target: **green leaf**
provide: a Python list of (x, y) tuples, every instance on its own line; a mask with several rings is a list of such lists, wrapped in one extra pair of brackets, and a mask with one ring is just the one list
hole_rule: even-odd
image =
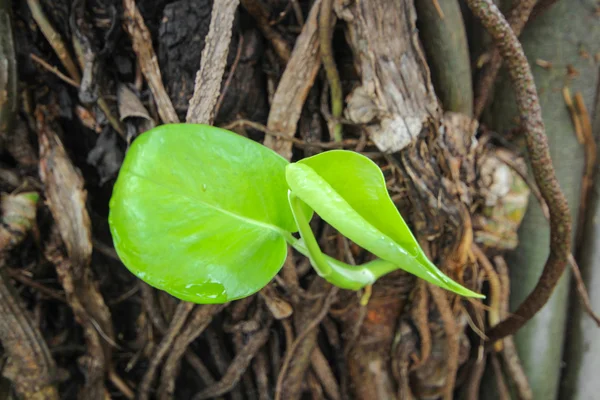
[(309, 219), (312, 215), (312, 211), (308, 215), (305, 210), (305, 203), (297, 197), (290, 191), (288, 197), (292, 211), (300, 232), (302, 239), (292, 243), (295, 249), (310, 259), (311, 264), (320, 276), (329, 282), (343, 289), (358, 290), (369, 284), (373, 284), (378, 278), (392, 271), (398, 269), (396, 265), (384, 260), (378, 259), (359, 266), (350, 265), (335, 259), (324, 254), (320, 249), (309, 224)]
[(338, 150), (326, 152), (286, 166), (286, 178), (291, 191), (340, 232), (359, 245), (381, 258), (427, 281), (464, 296), (475, 297), (484, 297), (453, 281), (427, 259), (411, 232), (394, 205), (387, 191), (384, 178), (378, 166), (369, 159), (355, 152)]
[(271, 150), (255, 142), (228, 131), (206, 125), (175, 124), (160, 126), (143, 134), (135, 140), (128, 152), (115, 185), (110, 205), (109, 222), (116, 250), (126, 267), (142, 280), (183, 300), (199, 303), (221, 303), (248, 296), (265, 286), (282, 267), (287, 251), (286, 240), (294, 241), (292, 234), (297, 228), (287, 200), (288, 188), (285, 179), (285, 166), (289, 163)]

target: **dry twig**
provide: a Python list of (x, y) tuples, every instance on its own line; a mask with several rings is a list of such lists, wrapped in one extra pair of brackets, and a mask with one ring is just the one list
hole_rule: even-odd
[(183, 327), (188, 316), (194, 308), (194, 304), (187, 302), (180, 302), (167, 331), (160, 344), (151, 358), (150, 363), (140, 384), (138, 391), (138, 398), (141, 400), (147, 400), (149, 397), (149, 393), (156, 374), (157, 369), (167, 353), (172, 348), (172, 344)]
[(443, 396), (444, 400), (452, 400), (456, 379), (456, 375), (458, 370), (459, 356), (459, 329), (451, 307), (445, 291), (434, 285), (428, 284), (427, 286), (432, 298), (436, 305), (441, 317), (447, 341), (446, 351), (447, 357), (447, 366), (445, 387)]
[[(338, 288), (332, 287), (324, 300), (321, 304), (320, 310), (316, 316), (310, 320), (310, 321), (298, 335), (293, 342), (288, 348), (282, 365), (279, 373), (275, 390), (275, 400), (282, 400), (283, 385), (286, 380), (288, 373), (291, 368), (292, 359), (296, 356), (297, 349), (301, 347), (308, 335), (315, 330), (328, 313), (331, 306), (336, 298), (338, 292)], [(312, 347), (308, 357), (312, 354)], [(298, 394), (294, 393), (294, 397)]]
[(189, 345), (206, 329), (211, 322), (213, 317), (226, 307), (228, 304), (217, 304), (215, 305), (203, 305), (196, 307), (194, 311), (186, 325), (174, 342), (163, 368), (159, 389), (158, 398), (162, 400), (172, 399), (175, 387), (175, 380), (179, 371), (180, 362)]
[(268, 321), (262, 329), (253, 335), (245, 346), (238, 352), (220, 381), (211, 386), (194, 396), (194, 400), (202, 400), (212, 398), (227, 393), (237, 384), (255, 356), (261, 348), (265, 345), (269, 338), (272, 320), (270, 317)]
[[(111, 361), (112, 347), (115, 342), (112, 322), (110, 312), (93, 278), (90, 266), (92, 250), (90, 219), (86, 205), (87, 194), (84, 188), (84, 180), (71, 162), (61, 141), (51, 127), (52, 115), (44, 106), (37, 106), (36, 118), (40, 151), (40, 176), (44, 186), (47, 202), (55, 222), (58, 233), (54, 232), (46, 249), (46, 258), (55, 264), (57, 273), (65, 292), (67, 300), (72, 309), (76, 319), (83, 328), (89, 354), (85, 360), (88, 370), (85, 389), (82, 396), (92, 399), (100, 399), (104, 394), (104, 379), (108, 372), (112, 370)], [(61, 239), (67, 249), (68, 259), (64, 257), (60, 249)]]
[(36, 55), (32, 53), (30, 55), (31, 59), (41, 65), (45, 69), (54, 74), (59, 78), (70, 85), (76, 88), (80, 88), (80, 83), (72, 79), (61, 72), (58, 68), (51, 65), (41, 58)]
[(152, 41), (150, 32), (147, 27), (140, 12), (135, 3), (135, 0), (123, 0), (123, 4), (125, 25), (133, 44), (133, 49), (137, 56), (141, 70), (155, 99), (158, 110), (161, 120), (165, 123), (175, 123), (180, 121), (171, 101), (164, 87), (160, 70), (158, 63), (156, 54), (152, 46)]
[(214, 112), (221, 88), (221, 84), (227, 61), (227, 57), (232, 34), (233, 19), (240, 0), (222, 0), (214, 3), (212, 11), (209, 31), (205, 41), (205, 46), (202, 52), (200, 69), (197, 73), (193, 95), (189, 103), (186, 119), (187, 123), (200, 123), (211, 124), (215, 116)]
[(429, 325), (429, 294), (426, 282), (422, 280), (418, 280), (417, 283), (416, 294), (413, 303), (414, 305), (411, 312), (412, 318), (415, 323), (420, 339), (420, 358), (411, 368), (411, 370), (419, 369), (428, 359), (431, 353), (432, 344), (431, 331)]
[(73, 59), (61, 37), (48, 20), (43, 12), (39, 0), (27, 0), (28, 5), (31, 12), (32, 16), (40, 28), (41, 31), (52, 47), (63, 65), (71, 77), (75, 82), (80, 82), (81, 76), (79, 71)]
[[(269, 130), (283, 134), (286, 138), (293, 138), (296, 132), (297, 124), (301, 114), (304, 103), (309, 91), (313, 84), (320, 66), (320, 59), (318, 37), (318, 16), (321, 0), (317, 0), (313, 4), (309, 15), (301, 33), (298, 37), (288, 64), (281, 78), (273, 99), (267, 125)], [(292, 153), (292, 142), (269, 136), (265, 139), (264, 144), (277, 152), (290, 161)]]

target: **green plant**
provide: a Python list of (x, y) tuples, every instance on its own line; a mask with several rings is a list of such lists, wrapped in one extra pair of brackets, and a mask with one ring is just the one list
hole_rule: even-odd
[[(307, 257), (320, 276), (341, 288), (356, 290), (374, 282), (383, 275), (400, 268), (441, 287), (465, 296), (482, 297), (448, 278), (427, 259), (388, 195), (383, 175), (375, 163), (358, 153), (338, 150), (326, 152), (291, 164), (268, 148), (229, 131), (205, 125), (173, 124), (160, 126), (145, 133), (135, 140), (128, 152), (118, 177), (110, 204), (109, 222), (116, 250), (126, 267), (142, 280), (183, 300), (199, 303), (221, 303), (249, 296), (264, 287), (281, 268), (286, 257), (288, 244)], [(380, 258), (360, 266), (347, 265), (322, 253), (308, 224), (314, 211), (341, 233)], [(299, 231), (300, 239), (293, 236)]]

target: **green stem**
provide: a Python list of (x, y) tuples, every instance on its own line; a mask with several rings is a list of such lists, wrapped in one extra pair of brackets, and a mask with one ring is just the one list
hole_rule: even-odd
[[(309, 257), (313, 266), (319, 275), (326, 279), (330, 274), (331, 276), (332, 269), (325, 259), (323, 254), (320, 249), (317, 241), (313, 234), (306, 216), (302, 208), (302, 201), (290, 192), (288, 194), (288, 198), (291, 209), (300, 233), (303, 239)], [(298, 245), (298, 241), (296, 241), (296, 246)]]
[(309, 258), (313, 267), (321, 277), (336, 286), (344, 289), (355, 290), (359, 290), (367, 285), (372, 284), (378, 279), (388, 273), (398, 269), (396, 265), (388, 261), (378, 259), (359, 266), (353, 266), (337, 260), (322, 253), (311, 229), (302, 207), (302, 201), (290, 192), (288, 196), (290, 205), (302, 239), (296, 239), (290, 234), (285, 236), (287, 242), (291, 245), (300, 253)]

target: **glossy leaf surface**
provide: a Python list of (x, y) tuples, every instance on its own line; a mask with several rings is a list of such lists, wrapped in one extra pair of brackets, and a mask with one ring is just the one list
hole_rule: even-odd
[(290, 234), (297, 229), (287, 199), (288, 188), (285, 179), (285, 166), (289, 163), (271, 150), (255, 142), (228, 131), (205, 125), (174, 124), (161, 126), (143, 134), (134, 141), (128, 152), (118, 177), (110, 204), (109, 222), (116, 250), (126, 267), (144, 281), (183, 300), (199, 303), (221, 303), (250, 295), (265, 286), (281, 268), (287, 253), (286, 240), (294, 239)]
[(377, 165), (369, 159), (355, 152), (339, 150), (326, 152), (286, 166), (286, 178), (291, 191), (340, 232), (359, 245), (381, 258), (427, 281), (464, 296), (478, 297), (482, 296), (460, 285), (449, 278), (427, 259), (411, 232), (394, 205), (387, 191), (383, 174)]

